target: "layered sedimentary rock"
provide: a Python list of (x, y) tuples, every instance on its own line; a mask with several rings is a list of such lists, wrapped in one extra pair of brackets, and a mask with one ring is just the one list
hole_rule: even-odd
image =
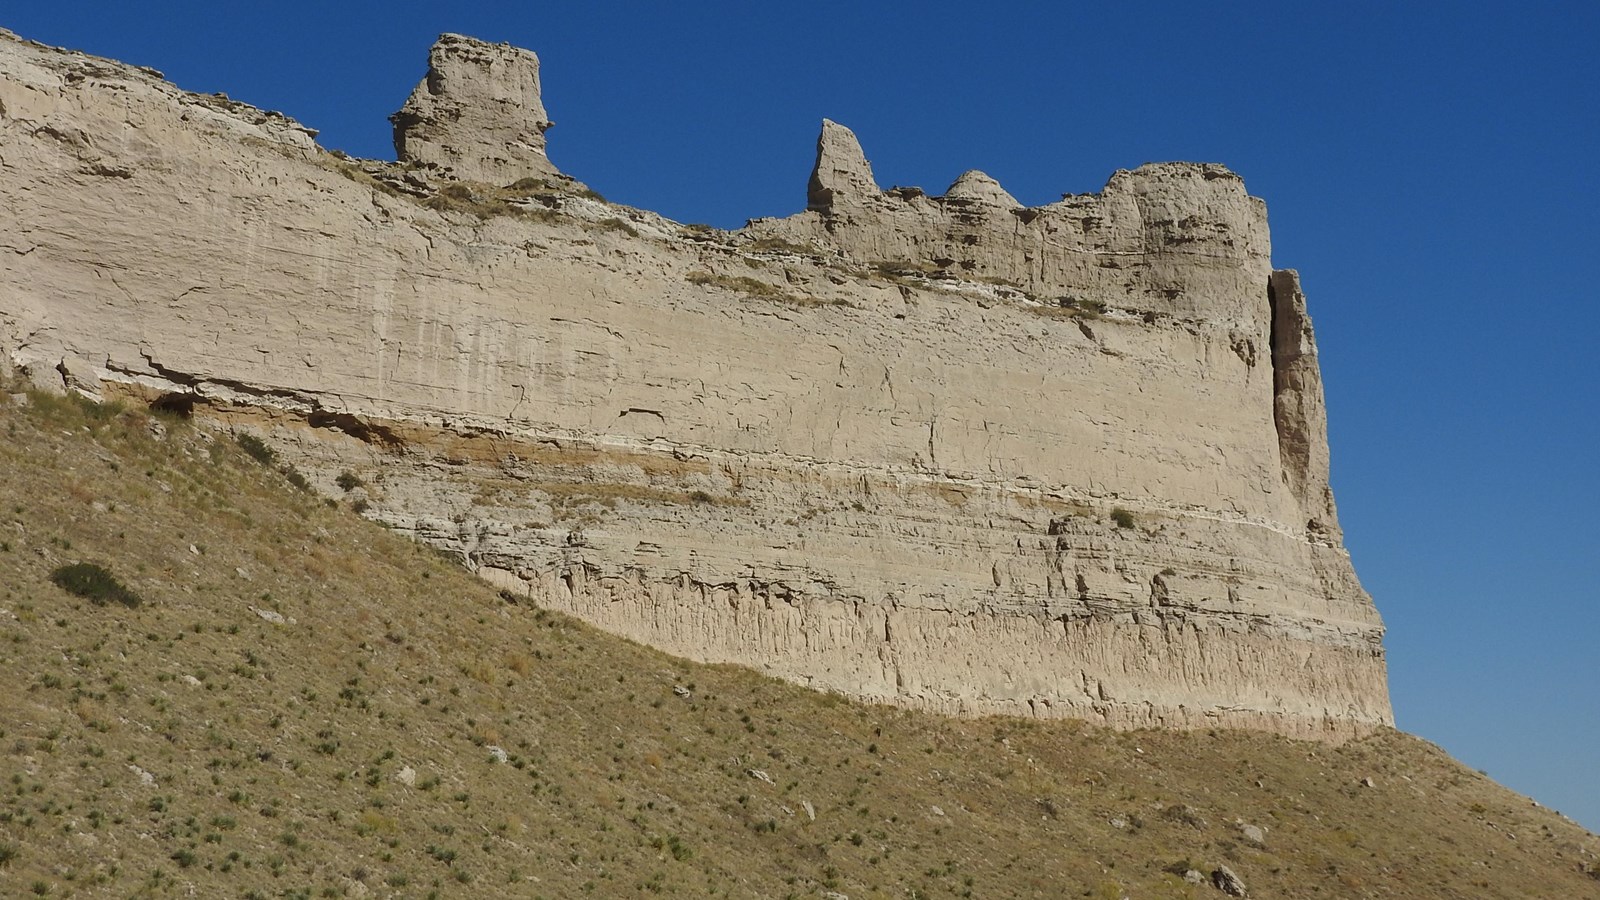
[[(729, 232), (682, 225), (564, 188), (560, 180), (508, 191), (510, 170), (472, 171), (504, 136), (493, 97), (445, 90), (460, 123), (489, 122), (426, 167), (330, 157), (293, 121), (173, 88), (153, 73), (5, 37), (0, 39), (0, 202), (16, 214), (0, 222), (0, 352), (43, 387), (142, 397), (267, 439), (322, 490), (449, 552), (507, 591), (693, 659), (738, 662), (831, 691), (950, 712), (1078, 716), (1120, 725), (1240, 725), (1333, 739), (1390, 723), (1379, 619), (1343, 551), (1331, 496), (1320, 375), (1298, 278), (1272, 270), (1264, 206), (1220, 165), (1162, 164), (1114, 174), (1103, 192), (1025, 208), (982, 172), (963, 174), (943, 197), (879, 188), (853, 133), (825, 122), (804, 212)], [(517, 122), (544, 121), (538, 95), (512, 104)], [(347, 472), (365, 484), (347, 495), (336, 480)]]

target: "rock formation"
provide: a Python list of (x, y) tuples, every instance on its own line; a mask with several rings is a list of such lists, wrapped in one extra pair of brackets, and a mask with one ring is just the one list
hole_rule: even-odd
[(445, 34), (433, 46), (425, 79), (419, 83), (401, 110), (392, 116), (396, 152), (400, 161), (439, 167), (459, 179), (502, 185), (526, 178), (548, 177), (557, 171), (546, 156), (544, 132), (551, 126), (542, 103), (537, 55), (506, 44), (491, 44), (461, 35)]
[(1102, 192), (1024, 208), (989, 177), (969, 171), (941, 197), (879, 187), (852, 132), (825, 121), (804, 212), (725, 233), (602, 202), (561, 180), (497, 189), (546, 170), (533, 56), (446, 35), (434, 50), (430, 77), (399, 118), (404, 158), (433, 166), (351, 161), (320, 151), (308, 131), (281, 117), (178, 90), (150, 72), (0, 36), (0, 202), (15, 214), (0, 221), (0, 352), (43, 384), (106, 396), (137, 396), (267, 440), (331, 497), (342, 472), (359, 476), (365, 514), (447, 550), (506, 591), (690, 658), (741, 663), (827, 690), (954, 713), (1083, 717), (1122, 726), (1248, 726), (1334, 740), (1390, 723), (1379, 618), (1343, 550), (1331, 496), (1320, 375), (1298, 278), (1272, 269), (1264, 206), (1224, 167), (1172, 162), (1115, 173)]

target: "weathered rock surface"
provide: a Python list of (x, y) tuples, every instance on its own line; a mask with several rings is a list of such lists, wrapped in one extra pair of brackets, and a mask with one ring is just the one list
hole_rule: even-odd
[[(1026, 209), (982, 173), (962, 175), (944, 197), (879, 189), (850, 130), (825, 122), (805, 212), (727, 233), (683, 227), (652, 214), (558, 192), (486, 193), (448, 178), (507, 185), (544, 160), (533, 57), (464, 40), (433, 57), (444, 90), (423, 95), (464, 103), (434, 168), (349, 162), (320, 151), (306, 130), (279, 116), (177, 90), (153, 73), (0, 35), (0, 203), (14, 214), (0, 220), (0, 354), (57, 389), (143, 397), (264, 438), (332, 497), (341, 472), (359, 476), (368, 515), (450, 551), (504, 589), (693, 659), (742, 663), (827, 690), (949, 712), (1083, 717), (1118, 725), (1245, 726), (1334, 739), (1390, 723), (1379, 619), (1343, 551), (1330, 492), (1320, 376), (1298, 279), (1271, 269), (1264, 205), (1220, 165), (1160, 164), (1115, 174), (1102, 192)], [(475, 67), (510, 85), (503, 121), (454, 85), (455, 72)]]
[(1234, 897), (1248, 897), (1248, 891), (1242, 879), (1224, 864), (1213, 871), (1212, 876), (1213, 885), (1224, 894)]
[(545, 154), (545, 131), (552, 125), (543, 106), (539, 78), (539, 60), (533, 52), (503, 44), (492, 44), (458, 34), (443, 34), (430, 51), (428, 72), (399, 112), (392, 116), (396, 152), (400, 161), (438, 167), (461, 179), (503, 185), (525, 178), (547, 177), (557, 173)]

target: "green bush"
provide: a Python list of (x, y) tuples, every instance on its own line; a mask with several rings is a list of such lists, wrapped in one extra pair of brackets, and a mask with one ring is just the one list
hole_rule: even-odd
[(77, 563), (59, 567), (51, 573), (52, 582), (72, 594), (87, 599), (96, 606), (103, 606), (113, 601), (129, 608), (137, 608), (142, 602), (142, 598), (124, 585), (106, 569), (93, 563)]
[(249, 434), (240, 434), (236, 436), (236, 443), (250, 456), (263, 465), (271, 466), (275, 461), (276, 456), (273, 450), (258, 438)]
[(306, 478), (292, 465), (287, 465), (282, 470), (285, 477), (291, 485), (302, 491), (308, 492), (312, 492), (312, 486)]
[(343, 471), (336, 477), (335, 482), (340, 489), (345, 492), (349, 492), (364, 485), (363, 480), (351, 472), (347, 471)]
[(1133, 514), (1127, 510), (1120, 507), (1111, 510), (1110, 517), (1114, 524), (1120, 529), (1132, 529), (1135, 525), (1135, 519)]
[(639, 237), (639, 232), (631, 225), (622, 219), (614, 217), (610, 217), (599, 221), (596, 225), (602, 229), (621, 232), (632, 237)]

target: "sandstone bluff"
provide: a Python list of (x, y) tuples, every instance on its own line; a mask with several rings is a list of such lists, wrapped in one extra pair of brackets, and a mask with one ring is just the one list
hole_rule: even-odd
[(1222, 166), (1170, 162), (1115, 173), (1101, 192), (1026, 208), (982, 172), (966, 172), (941, 196), (879, 187), (853, 132), (824, 121), (803, 212), (724, 232), (609, 203), (549, 163), (537, 60), (530, 52), (446, 34), (433, 49), (426, 77), (393, 120), (399, 162), (360, 161), (324, 151), (296, 121), (215, 95), (185, 93), (154, 72), (0, 35), (0, 353), (42, 388), (146, 400), (267, 441), (319, 489), (456, 556), (518, 603), (526, 598), (693, 659), (741, 663), (825, 690), (952, 713), (1080, 717), (1120, 726), (1242, 726), (1335, 740), (1391, 724), (1379, 617), (1345, 553), (1328, 482), (1328, 449), (1316, 347), (1296, 273), (1272, 270), (1265, 206)]

